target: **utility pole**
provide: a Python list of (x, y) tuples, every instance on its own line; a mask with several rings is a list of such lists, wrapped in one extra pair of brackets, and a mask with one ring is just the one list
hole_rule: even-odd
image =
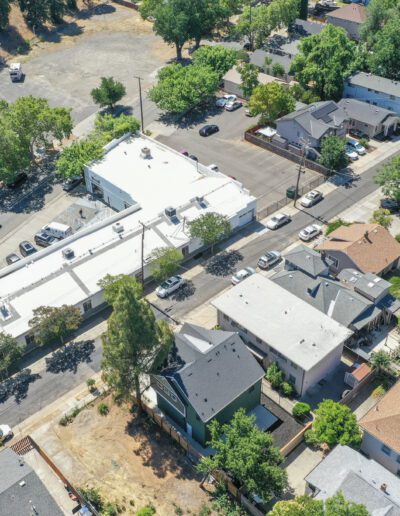
[(296, 204), (298, 195), (300, 178), (301, 173), (304, 173), (305, 162), (306, 156), (306, 151), (308, 148), (307, 142), (303, 142), (302, 153), (300, 161), (298, 168), (298, 172), (295, 191), (294, 202), (294, 207), (296, 207)]
[(142, 227), (141, 247), (141, 279), (142, 289), (144, 289), (144, 240), (146, 227), (145, 224), (139, 221)]
[(135, 77), (138, 81), (139, 90), (140, 106), (141, 125), (141, 131), (143, 134), (144, 130), (144, 126), (143, 109), (142, 95), (141, 82), (142, 78), (139, 76), (135, 76)]

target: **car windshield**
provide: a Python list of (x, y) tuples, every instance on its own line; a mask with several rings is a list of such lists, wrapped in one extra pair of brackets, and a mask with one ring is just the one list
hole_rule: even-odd
[(169, 280), (167, 280), (161, 284), (160, 287), (164, 289), (166, 289), (170, 287), (173, 283), (173, 281)]
[(274, 216), (271, 220), (274, 222), (278, 222), (280, 221), (282, 217), (276, 216)]

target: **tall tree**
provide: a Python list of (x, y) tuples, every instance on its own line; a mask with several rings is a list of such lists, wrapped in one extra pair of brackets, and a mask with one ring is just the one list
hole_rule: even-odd
[(318, 409), (315, 412), (315, 420), (314, 418), (312, 429), (305, 433), (306, 442), (314, 444), (327, 444), (330, 448), (337, 444), (355, 446), (359, 446), (362, 438), (361, 432), (357, 422), (356, 416), (351, 412), (350, 408), (346, 406), (329, 399), (326, 399), (318, 405)]
[(155, 280), (161, 283), (174, 274), (179, 267), (183, 259), (181, 251), (174, 248), (164, 247), (154, 249), (151, 256), (152, 261), (151, 264), (151, 273)]
[(329, 170), (332, 171), (337, 171), (347, 167), (348, 161), (346, 154), (346, 142), (345, 138), (334, 136), (328, 136), (323, 139), (321, 147), (321, 155), (318, 161)]
[(112, 77), (102, 77), (100, 86), (98, 88), (94, 88), (91, 92), (92, 100), (101, 107), (107, 107), (112, 110), (115, 106), (117, 102), (125, 96), (126, 92), (125, 86), (121, 82), (117, 81)]
[(177, 59), (179, 62), (182, 58), (182, 50), (183, 46), (192, 36), (193, 20), (190, 3), (185, 0), (168, 0), (165, 2), (161, 2), (155, 14), (156, 18), (154, 23), (153, 28), (157, 35), (161, 36), (165, 42), (175, 46)]
[(209, 66), (213, 71), (217, 73), (219, 78), (223, 78), (221, 77), (237, 63), (237, 51), (218, 45), (213, 46), (209, 45), (205, 45), (194, 52), (192, 57), (192, 61), (195, 66)]
[(102, 335), (103, 345), (103, 356), (102, 367), (104, 376), (107, 382), (117, 395), (125, 399), (129, 399), (133, 391), (140, 410), (142, 393), (141, 376), (152, 371), (155, 364), (159, 364), (160, 355), (165, 357), (173, 340), (168, 326), (157, 322), (149, 304), (138, 297), (136, 288), (129, 282), (122, 280), (119, 284), (116, 297), (114, 297), (115, 290), (113, 286), (112, 305), (113, 311), (108, 321), (107, 331)]
[(28, 25), (32, 28), (34, 32), (45, 22), (49, 19), (48, 9), (47, 2), (43, 0), (18, 0), (20, 8)]
[(340, 491), (333, 496), (329, 498), (325, 501), (325, 516), (367, 516), (370, 514), (366, 507), (362, 504), (360, 504), (350, 501), (346, 500)]
[(91, 162), (102, 158), (104, 154), (103, 141), (101, 138), (89, 138), (84, 140), (76, 140), (69, 147), (64, 148), (56, 163), (56, 173), (65, 178), (81, 176), (84, 172), (85, 166)]
[(367, 18), (361, 29), (361, 37), (371, 45), (372, 45), (375, 39), (375, 37), (388, 21), (392, 18), (397, 16), (400, 11), (400, 0), (371, 0), (367, 7)]
[(234, 415), (230, 422), (222, 425), (215, 418), (209, 426), (211, 438), (209, 443), (215, 452), (213, 456), (201, 458), (198, 468), (200, 472), (207, 474), (219, 469), (223, 470), (229, 473), (237, 484), (249, 493), (258, 495), (266, 502), (275, 496), (281, 495), (287, 486), (287, 472), (279, 466), (283, 459), (278, 449), (274, 447), (271, 435), (267, 432), (262, 432), (255, 423), (255, 416), (247, 416), (244, 409), (239, 409)]
[(9, 0), (0, 0), (0, 31), (4, 30), (8, 27), (9, 21), (9, 14), (11, 9), (11, 5)]
[(10, 335), (4, 332), (0, 332), (0, 380), (4, 379), (8, 375), (11, 365), (17, 361), (21, 357), (26, 346), (22, 343), (18, 341)]
[(33, 332), (36, 342), (40, 345), (46, 345), (58, 339), (64, 345), (65, 338), (78, 328), (82, 322), (82, 316), (79, 308), (69, 305), (63, 305), (59, 307), (42, 306), (33, 310), (33, 318), (28, 322)]
[(56, 24), (61, 22), (64, 15), (66, 11), (66, 5), (65, 0), (45, 0), (47, 4), (48, 12), (48, 17), (51, 22)]
[(109, 305), (113, 305), (118, 295), (119, 291), (122, 286), (128, 287), (134, 291), (137, 298), (140, 299), (143, 294), (142, 285), (137, 279), (127, 275), (122, 274), (116, 275), (112, 275), (108, 274), (98, 282), (98, 286), (102, 288), (104, 292), (104, 297), (106, 301)]
[(309, 496), (305, 495), (298, 496), (291, 500), (277, 502), (273, 507), (272, 511), (268, 512), (268, 516), (368, 516), (369, 512), (364, 505), (346, 500), (341, 492), (339, 492), (324, 501), (314, 499)]
[(304, 88), (310, 87), (321, 99), (337, 100), (341, 98), (344, 79), (357, 67), (356, 54), (356, 43), (350, 40), (345, 30), (330, 24), (328, 24), (319, 34), (300, 39), (299, 52), (294, 59), (291, 66), (291, 73), (295, 74), (297, 79)]
[(378, 185), (382, 187), (382, 190), (385, 195), (398, 201), (400, 201), (400, 156), (395, 156), (390, 162), (382, 166), (375, 177), (375, 181)]
[(97, 114), (95, 121), (95, 134), (105, 142), (103, 143), (107, 143), (114, 139), (122, 137), (124, 134), (128, 133), (135, 134), (140, 128), (140, 123), (135, 117), (128, 115), (122, 114), (116, 117), (108, 113), (106, 114)]
[(400, 33), (399, 29), (400, 25), (400, 7), (399, 12), (395, 15), (376, 33), (372, 47), (372, 51), (369, 55), (369, 59), (368, 60), (371, 72), (384, 77), (395, 80), (400, 80), (400, 68), (399, 64), (400, 60)]
[(300, 7), (299, 18), (303, 20), (307, 20), (308, 16), (308, 0), (301, 0), (300, 3)]
[(228, 237), (232, 230), (229, 220), (224, 216), (220, 214), (211, 212), (200, 215), (200, 217), (188, 222), (189, 231), (192, 238), (197, 238), (202, 241), (203, 245), (211, 247), (211, 253), (213, 253), (214, 245), (224, 238)]
[(377, 351), (372, 353), (370, 360), (370, 363), (373, 369), (377, 370), (380, 373), (384, 371), (390, 371), (391, 367), (391, 359), (389, 354), (383, 350), (379, 350)]
[(240, 87), (242, 91), (245, 98), (249, 98), (252, 94), (255, 88), (258, 86), (259, 82), (258, 80), (259, 70), (257, 66), (253, 64), (247, 63), (243, 63), (237, 68), (239, 72), (241, 79), (241, 85)]
[(252, 113), (261, 115), (260, 124), (266, 124), (273, 123), (278, 118), (288, 113), (292, 112), (295, 108), (295, 101), (290, 91), (277, 82), (272, 82), (264, 85), (260, 85), (256, 87), (249, 101), (249, 107)]

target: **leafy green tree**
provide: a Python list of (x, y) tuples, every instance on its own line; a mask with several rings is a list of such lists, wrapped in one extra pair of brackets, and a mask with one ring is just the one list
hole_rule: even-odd
[(28, 167), (31, 161), (29, 149), (23, 145), (19, 136), (12, 127), (10, 122), (3, 117), (2, 117), (0, 112), (0, 181), (7, 183), (11, 182), (15, 177), (18, 171), (27, 167)]
[(73, 177), (78, 177), (82, 175), (86, 165), (93, 161), (101, 159), (104, 155), (103, 142), (101, 139), (93, 139), (88, 139), (75, 141), (68, 147), (64, 148), (56, 163), (56, 173), (64, 178)]
[(400, 9), (399, 13), (388, 21), (383, 28), (376, 33), (372, 49), (368, 60), (371, 72), (383, 77), (395, 80), (400, 80), (400, 69), (399, 65), (400, 57), (400, 33), (399, 29), (400, 23)]
[(321, 99), (316, 93), (311, 90), (306, 90), (303, 95), (302, 94), (301, 101), (304, 103), (309, 104), (320, 101)]
[(181, 251), (174, 248), (164, 247), (154, 249), (151, 256), (152, 261), (151, 264), (151, 273), (155, 280), (161, 283), (174, 274), (179, 267), (183, 259)]
[(134, 290), (136, 296), (139, 300), (142, 297), (143, 293), (142, 285), (137, 279), (127, 275), (122, 274), (116, 275), (112, 275), (108, 274), (98, 282), (98, 286), (104, 291), (104, 296), (105, 300), (109, 305), (113, 305), (117, 298), (120, 289), (124, 286)]
[(8, 0), (0, 0), (0, 30), (4, 30), (8, 27), (9, 21), (9, 15), (11, 8), (10, 1)]
[(201, 47), (193, 53), (192, 61), (195, 66), (207, 66), (217, 73), (219, 78), (223, 78), (221, 77), (237, 63), (237, 51), (218, 45), (212, 46), (206, 45)]
[(198, 49), (200, 45), (201, 38), (207, 35), (209, 35), (220, 20), (222, 21), (226, 15), (226, 11), (221, 4), (220, 0), (191, 0), (190, 5), (191, 20), (190, 29), (190, 35), (195, 41), (195, 48)]
[(8, 375), (10, 367), (19, 359), (20, 359), (24, 351), (26, 346), (22, 343), (10, 335), (4, 332), (0, 332), (0, 379), (4, 379)]
[(368, 516), (370, 513), (364, 505), (360, 504), (350, 501), (346, 500), (340, 491), (333, 496), (329, 498), (325, 501), (325, 516)]
[(370, 362), (372, 368), (377, 370), (379, 372), (386, 371), (384, 370), (389, 371), (391, 368), (391, 360), (390, 355), (383, 350), (379, 350), (375, 352), (374, 351), (371, 355)]
[(346, 154), (346, 142), (345, 138), (334, 136), (328, 136), (323, 139), (321, 147), (321, 155), (319, 159), (319, 163), (326, 167), (329, 170), (337, 171), (347, 167), (348, 161)]
[(121, 82), (117, 81), (112, 77), (102, 77), (100, 86), (98, 88), (94, 88), (91, 92), (92, 100), (101, 107), (106, 107), (111, 110), (115, 108), (116, 103), (124, 97), (126, 93), (125, 86)]
[(156, 514), (156, 512), (155, 508), (151, 505), (148, 505), (141, 508), (136, 512), (136, 516), (152, 516)]
[(339, 492), (324, 501), (314, 499), (306, 495), (297, 496), (292, 500), (278, 502), (274, 505), (273, 510), (268, 513), (268, 516), (368, 516), (369, 512), (364, 505), (346, 500), (341, 492)]
[(387, 229), (392, 225), (393, 219), (388, 209), (378, 208), (380, 209), (374, 210), (372, 218), (370, 220), (371, 223), (375, 223), (380, 225), (386, 229)]
[(367, 7), (367, 18), (360, 30), (361, 37), (371, 45), (373, 44), (375, 37), (388, 21), (389, 20), (396, 17), (400, 11), (400, 0), (371, 0)]
[(292, 410), (292, 413), (294, 417), (302, 419), (304, 417), (309, 415), (311, 411), (311, 408), (309, 404), (304, 402), (297, 402), (294, 406)]
[(387, 196), (400, 202), (400, 155), (393, 157), (390, 162), (386, 164), (381, 167), (378, 173), (375, 177), (375, 181), (378, 185), (382, 187), (383, 194)]
[(273, 362), (267, 369), (267, 371), (265, 377), (271, 384), (271, 386), (275, 389), (279, 389), (284, 381), (285, 379), (283, 372), (280, 369), (276, 362)]
[(337, 403), (330, 399), (326, 399), (318, 405), (318, 409), (315, 412), (315, 418), (313, 424), (312, 429), (306, 432), (305, 436), (306, 442), (313, 444), (326, 444), (331, 448), (336, 444), (355, 446), (359, 446), (361, 442), (362, 436), (356, 417), (347, 406)]
[(275, 122), (276, 119), (289, 113), (295, 109), (295, 101), (290, 92), (281, 84), (277, 82), (272, 82), (264, 85), (260, 85), (255, 88), (249, 102), (249, 107), (254, 114), (261, 114), (260, 123), (263, 124), (269, 124)]
[(271, 435), (267, 432), (262, 432), (255, 423), (255, 416), (247, 416), (244, 409), (239, 409), (233, 416), (230, 422), (222, 425), (214, 418), (209, 426), (211, 438), (209, 443), (215, 451), (213, 456), (202, 458), (198, 466), (198, 470), (206, 475), (216, 470), (223, 470), (229, 473), (235, 482), (249, 493), (255, 493), (267, 502), (273, 497), (281, 495), (287, 486), (287, 472), (279, 466), (283, 459), (278, 449), (274, 447)]
[(82, 316), (79, 308), (69, 305), (63, 305), (59, 307), (41, 306), (33, 310), (33, 318), (28, 322), (33, 332), (36, 342), (40, 345), (46, 345), (58, 339), (64, 345), (65, 338), (78, 328), (82, 322)]
[[(60, 23), (66, 11), (66, 5), (65, 0), (44, 0), (47, 4), (48, 14), (48, 19), (53, 23)], [(38, 1), (44, 1), (40, 0)]]
[(294, 59), (291, 66), (291, 73), (296, 75), (296, 78), (304, 88), (310, 87), (314, 93), (322, 99), (336, 100), (341, 99), (344, 79), (356, 69), (357, 63), (355, 58), (356, 54), (356, 43), (350, 40), (345, 30), (328, 23), (319, 34), (300, 39), (299, 52)]
[(300, 0), (300, 7), (299, 18), (303, 20), (307, 20), (308, 16), (308, 0)]
[(158, 74), (158, 83), (150, 90), (149, 95), (150, 99), (161, 109), (173, 114), (182, 114), (199, 105), (207, 102), (214, 96), (219, 84), (219, 75), (207, 66), (183, 66), (179, 64), (165, 66)]
[(173, 341), (171, 332), (165, 322), (161, 323), (157, 322), (149, 304), (138, 296), (136, 286), (129, 281), (121, 280), (119, 284), (119, 288), (115, 297), (115, 285), (112, 285), (113, 310), (108, 322), (107, 331), (102, 335), (103, 345), (103, 356), (102, 367), (104, 376), (108, 384), (118, 396), (129, 400), (133, 391), (140, 410), (141, 406), (142, 389), (140, 381), (142, 375), (151, 372), (160, 355), (165, 358)]
[(111, 140), (119, 138), (128, 133), (135, 134), (140, 128), (140, 123), (135, 117), (128, 115), (122, 114), (115, 118), (112, 114), (106, 113), (108, 114), (97, 114), (95, 121), (95, 134), (104, 141), (105, 144), (111, 141)]
[(272, 75), (274, 75), (276, 77), (281, 77), (285, 75), (285, 69), (282, 64), (278, 63), (274, 63), (272, 66)]
[(211, 253), (213, 253), (214, 247), (221, 240), (228, 237), (232, 230), (230, 223), (226, 216), (213, 212), (205, 213), (193, 220), (188, 222), (189, 233), (192, 238), (197, 238), (202, 241), (203, 245), (211, 247)]
[(258, 78), (259, 70), (257, 66), (253, 64), (248, 63), (244, 63), (239, 65), (237, 69), (240, 75), (241, 79), (241, 85), (240, 87), (242, 91), (245, 98), (249, 98), (252, 94), (254, 90), (259, 84)]
[(27, 24), (32, 27), (34, 31), (38, 28), (45, 22), (49, 19), (48, 6), (46, 1), (42, 0), (18, 0), (19, 6), (22, 13)]

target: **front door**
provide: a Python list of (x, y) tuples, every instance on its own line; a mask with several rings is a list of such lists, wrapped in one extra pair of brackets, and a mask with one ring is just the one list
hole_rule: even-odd
[(192, 438), (192, 425), (190, 425), (187, 421), (186, 426), (186, 431), (190, 438), (191, 436)]

